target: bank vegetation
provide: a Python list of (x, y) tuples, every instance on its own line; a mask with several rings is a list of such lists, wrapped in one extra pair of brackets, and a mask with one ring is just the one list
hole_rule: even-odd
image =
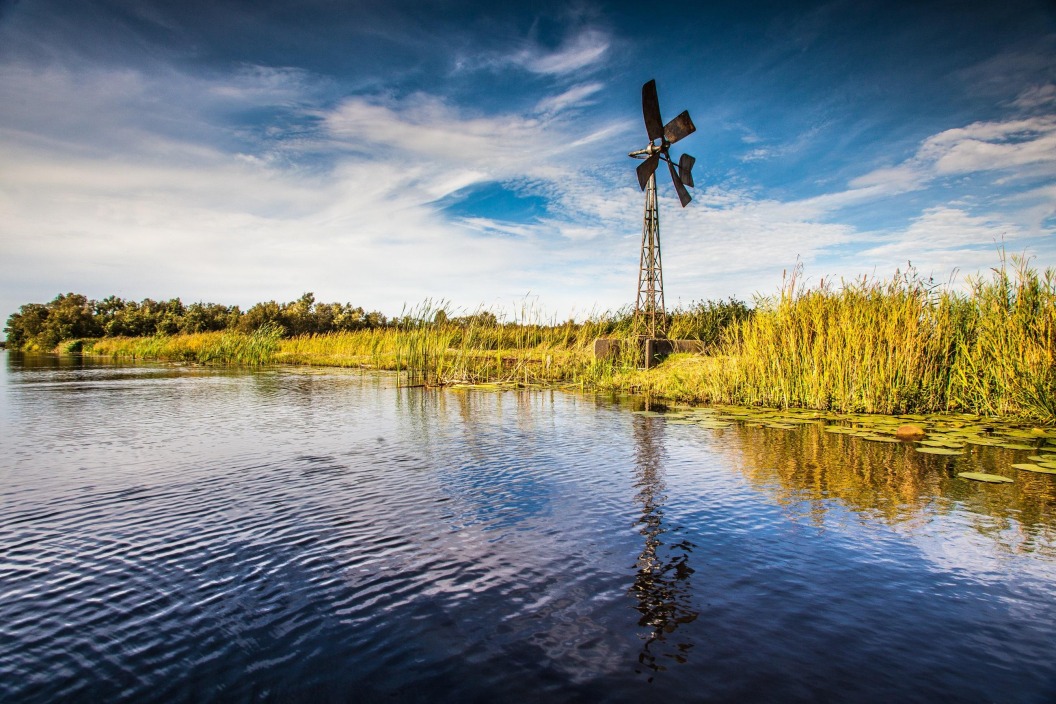
[[(143, 303), (131, 305), (114, 298), (98, 303), (70, 293), (46, 304), (25, 306), (7, 321), (8, 348), (80, 353), (118, 358), (175, 360), (202, 363), (329, 365), (393, 370), (408, 385), (479, 384), (566, 385), (606, 392), (639, 393), (681, 401), (892, 414), (952, 411), (1056, 422), (1056, 273), (1038, 270), (1021, 258), (1003, 259), (988, 275), (970, 280), (967, 290), (955, 290), (906, 271), (887, 278), (805, 284), (800, 268), (788, 274), (775, 295), (756, 299), (754, 308), (734, 299), (694, 303), (669, 315), (669, 337), (701, 340), (704, 354), (674, 356), (652, 369), (643, 371), (628, 310), (577, 321), (540, 321), (527, 305), (507, 320), (490, 311), (455, 316), (446, 306), (426, 303), (390, 318), (345, 304), (316, 304), (311, 293), (290, 304), (258, 304), (245, 313), (213, 304)], [(622, 352), (608, 359), (594, 359), (594, 339), (618, 338)]]

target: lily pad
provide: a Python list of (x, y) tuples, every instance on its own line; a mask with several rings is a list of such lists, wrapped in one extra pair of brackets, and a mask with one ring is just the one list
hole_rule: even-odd
[(992, 483), (1012, 483), (1013, 479), (1004, 476), (978, 472), (961, 472), (956, 476), (966, 479), (983, 482)]
[(1021, 444), (1011, 443), (1000, 443), (995, 446), (1005, 449), (1016, 450), (1034, 450), (1037, 449), (1033, 446)]
[(703, 428), (710, 429), (726, 429), (732, 427), (732, 423), (717, 421), (696, 421), (696, 425)]
[(1011, 429), (1001, 430), (1001, 434), (1008, 437), (1017, 438), (1032, 438), (1037, 437), (1029, 430)]
[(1028, 464), (1023, 463), (1019, 464), (1013, 464), (1012, 467), (1016, 469), (1039, 473), (1056, 474), (1056, 468), (1045, 467), (1034, 464)]
[(970, 444), (981, 446), (987, 446), (994, 447), (1002, 445), (1001, 441), (982, 437), (975, 436), (973, 437), (967, 437), (966, 441)]
[(931, 440), (923, 440), (919, 441), (919, 445), (927, 447), (943, 447), (953, 449), (959, 449), (963, 448), (963, 441), (957, 441), (949, 439), (935, 439)]
[(941, 447), (916, 447), (915, 450), (919, 453), (942, 455), (961, 455), (963, 451), (954, 449)]

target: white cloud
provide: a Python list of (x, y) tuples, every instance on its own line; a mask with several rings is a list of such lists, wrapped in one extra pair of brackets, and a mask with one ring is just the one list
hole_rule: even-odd
[(926, 140), (918, 153), (918, 159), (932, 165), (936, 174), (950, 174), (1013, 168), (1036, 164), (1047, 164), (1055, 168), (1049, 173), (1056, 176), (1056, 115), (998, 122), (978, 122), (963, 128), (947, 130)]
[(346, 147), (368, 158), (384, 158), (386, 154), (442, 161), (446, 168), (460, 167), (478, 170), (495, 178), (509, 178), (525, 175), (525, 170), (555, 154), (564, 146), (543, 138), (548, 128), (537, 119), (508, 115), (493, 117), (473, 117), (466, 115), (436, 96), (418, 93), (403, 101), (384, 104), (374, 99), (358, 97), (348, 99), (323, 117), (326, 129), (336, 140), (336, 145)]
[[(667, 210), (669, 224), (662, 222), (665, 259), (665, 276), (670, 283), (671, 294), (685, 301), (734, 294), (746, 299), (757, 293), (769, 294), (779, 282), (781, 271), (794, 265), (797, 260), (809, 263), (815, 261), (832, 248), (852, 241), (855, 231), (850, 225), (820, 222), (798, 204), (756, 199), (736, 192), (709, 192), (700, 206), (678, 213), (677, 201), (672, 201)], [(722, 207), (706, 207), (705, 202), (722, 202)]]
[(571, 37), (555, 51), (545, 51), (536, 46), (529, 47), (512, 57), (512, 62), (536, 73), (554, 75), (562, 75), (581, 70), (599, 62), (606, 54), (611, 44), (607, 34), (595, 29), (586, 29)]
[(587, 99), (603, 88), (603, 84), (594, 82), (576, 85), (561, 94), (544, 98), (536, 105), (536, 112), (545, 115), (561, 112), (571, 107), (578, 107), (592, 103)]
[(600, 30), (588, 27), (571, 33), (562, 44), (555, 49), (543, 46), (533, 41), (525, 41), (516, 49), (502, 53), (487, 53), (474, 56), (464, 56), (455, 62), (458, 70), (503, 69), (513, 66), (537, 74), (558, 77), (563, 77), (571, 74), (588, 72), (598, 67), (608, 54), (612, 41), (608, 34)]
[(1031, 87), (1022, 91), (1012, 103), (1012, 106), (1021, 109), (1030, 111), (1039, 108), (1050, 108), (1056, 105), (1056, 84), (1050, 83)]
[(884, 238), (884, 242), (878, 246), (863, 251), (862, 256), (896, 261), (918, 260), (934, 256), (941, 250), (977, 250), (983, 247), (990, 256), (1001, 242), (1019, 239), (1027, 234), (1021, 226), (994, 215), (974, 216), (960, 209), (944, 206), (937, 206), (928, 209), (905, 229)]
[(856, 195), (870, 197), (878, 193), (895, 194), (918, 189), (941, 177), (1004, 170), (1018, 170), (1009, 176), (1043, 175), (1056, 178), (1056, 116), (1049, 115), (1001, 121), (976, 122), (965, 127), (949, 129), (927, 138), (912, 157), (895, 166), (876, 170), (850, 181), (851, 191), (874, 188), (872, 192), (865, 191)]

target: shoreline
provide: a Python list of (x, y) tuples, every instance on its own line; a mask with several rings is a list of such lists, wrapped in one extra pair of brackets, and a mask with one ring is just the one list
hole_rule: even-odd
[[(891, 421), (897, 420), (904, 424), (947, 425), (952, 422), (1011, 431), (1032, 431), (1031, 438), (1044, 440), (1050, 438), (1056, 445), (1056, 426), (1034, 418), (1018, 415), (988, 415), (951, 409), (933, 410), (916, 409), (895, 413), (816, 408), (805, 406), (769, 406), (700, 398), (686, 380), (687, 369), (706, 374), (706, 368), (722, 361), (715, 357), (687, 354), (674, 355), (651, 369), (622, 369), (603, 380), (579, 381), (556, 380), (545, 381), (508, 378), (487, 380), (449, 380), (438, 383), (401, 383), (398, 378), (409, 373), (394, 366), (374, 366), (364, 360), (347, 357), (339, 361), (331, 357), (311, 360), (286, 358), (280, 353), (266, 363), (252, 364), (205, 362), (182, 358), (93, 354), (89, 352), (50, 352), (6, 350), (18, 354), (66, 359), (76, 358), (123, 363), (159, 363), (190, 367), (249, 369), (264, 367), (318, 369), (339, 369), (397, 375), (397, 386), (404, 388), (505, 391), (510, 390), (548, 390), (630, 397), (639, 400), (647, 413), (662, 407), (661, 415), (693, 409), (699, 411), (711, 410), (745, 416), (744, 420), (764, 424), (794, 422), (848, 423), (868, 429), (885, 428), (890, 438), (895, 437)], [(871, 430), (862, 437), (869, 440), (884, 439)], [(681, 378), (683, 383), (672, 386), (671, 377)]]

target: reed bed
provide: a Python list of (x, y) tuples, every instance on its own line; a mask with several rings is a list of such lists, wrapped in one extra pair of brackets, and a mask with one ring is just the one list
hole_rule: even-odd
[(282, 340), (282, 327), (268, 324), (249, 334), (229, 331), (131, 338), (127, 337), (115, 337), (77, 341), (83, 354), (116, 358), (157, 359), (213, 364), (232, 364), (250, 366), (258, 366), (273, 362)]
[(965, 309), (964, 300), (946, 291), (938, 292), (928, 283), (910, 275), (898, 275), (887, 281), (862, 279), (845, 283), (838, 290), (824, 281), (813, 289), (800, 288), (798, 270), (787, 279), (778, 297), (761, 303), (751, 321), (733, 328), (722, 346), (725, 353), (737, 362), (725, 367), (727, 396), (738, 403), (786, 407), (791, 406), (873, 413), (901, 413), (916, 409), (931, 410), (946, 406), (953, 356), (963, 330), (956, 322)]
[(395, 326), (383, 329), (301, 336), (282, 342), (275, 361), (286, 363), (364, 367), (396, 371), (402, 384), (412, 386), (434, 386), (454, 384), (513, 384), (530, 385), (577, 384), (584, 386), (616, 373), (634, 361), (629, 359), (594, 360), (593, 341), (614, 326), (608, 318), (601, 317), (581, 323), (544, 323), (532, 318), (530, 309), (522, 309), (518, 318), (505, 323), (493, 315), (475, 315), (457, 319), (451, 317), (446, 309), (427, 302), (417, 308), (404, 312)]
[(1004, 258), (989, 278), (970, 279), (968, 293), (955, 292), (906, 272), (887, 280), (858, 279), (836, 287), (824, 281), (811, 289), (802, 285), (800, 269), (787, 276), (777, 296), (759, 300), (752, 316), (725, 328), (711, 355), (705, 357), (677, 355), (653, 370), (632, 372), (607, 378), (602, 386), (611, 390), (638, 393), (686, 401), (888, 414), (960, 411), (989, 416), (1019, 417), (1045, 423), (1056, 422), (1056, 275), (1051, 269), (1040, 273), (1021, 257)]
[[(1047, 423), (1056, 422), (1056, 275), (1051, 269), (1040, 273), (1023, 258), (1004, 258), (990, 276), (970, 280), (967, 292), (953, 291), (907, 272), (885, 280), (863, 279), (806, 287), (799, 268), (786, 277), (776, 296), (757, 300), (754, 311), (733, 301), (698, 305), (690, 312), (672, 316), (671, 336), (704, 339), (707, 355), (676, 355), (652, 370), (639, 370), (639, 349), (627, 311), (594, 316), (583, 322), (544, 320), (527, 305), (506, 321), (488, 310), (456, 318), (445, 305), (428, 302), (407, 311), (387, 327), (282, 338), (282, 328), (265, 326), (251, 334), (232, 332), (78, 341), (85, 354), (237, 364), (278, 363), (358, 367), (397, 371), (399, 384), (428, 386), (462, 384), (576, 385), (580, 388), (687, 401), (888, 414), (957, 411), (993, 416), (1020, 417)], [(607, 359), (594, 359), (593, 341), (600, 337), (616, 338), (618, 354)]]

